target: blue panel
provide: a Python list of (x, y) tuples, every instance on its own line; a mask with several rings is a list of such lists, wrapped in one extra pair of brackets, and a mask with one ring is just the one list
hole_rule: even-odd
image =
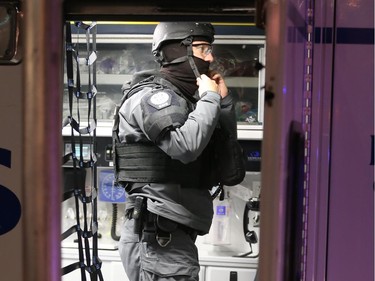
[(0, 148), (0, 165), (7, 166), (5, 167), (11, 168), (11, 151), (6, 149)]
[(18, 223), (20, 219), (21, 215), (21, 205), (19, 200), (15, 194), (10, 190), (4, 186), (0, 185), (0, 236), (12, 230)]
[(323, 28), (322, 31), (323, 31), (322, 34), (322, 43), (331, 44), (333, 41), (333, 29), (331, 28)]
[(216, 215), (224, 216), (227, 215), (226, 206), (220, 205), (218, 206), (216, 206)]
[(105, 202), (119, 203), (123, 203), (126, 201), (125, 194), (125, 189), (121, 187), (115, 186), (114, 185), (114, 174), (112, 169), (104, 170), (98, 171), (99, 175), (98, 187), (99, 191), (99, 200)]
[[(335, 36), (336, 36), (336, 44), (357, 44), (374, 45), (374, 28), (337, 28)], [(331, 27), (315, 27), (314, 32), (314, 43), (318, 44), (322, 43), (323, 44), (332, 44), (334, 35), (333, 33), (334, 29)], [(289, 42), (295, 42), (290, 40), (289, 40)]]
[(314, 31), (314, 43), (318, 43), (317, 44), (321, 43), (321, 28), (315, 28)]
[(337, 37), (336, 42), (339, 44), (374, 44), (374, 29), (372, 28), (337, 28)]

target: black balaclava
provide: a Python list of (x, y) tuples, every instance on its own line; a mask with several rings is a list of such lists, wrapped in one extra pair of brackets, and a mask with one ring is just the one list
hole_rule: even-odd
[[(196, 81), (196, 77), (192, 69), (188, 60), (186, 60), (180, 63), (166, 64), (162, 66), (160, 71), (166, 79), (176, 86), (184, 95), (190, 96), (194, 95), (198, 88)], [(162, 47), (162, 51), (164, 60), (168, 62), (172, 61), (177, 58), (183, 57), (187, 55), (187, 47), (179, 42), (175, 42), (173, 43), (169, 43)], [(197, 68), (200, 74), (208, 74), (210, 62), (204, 60), (194, 56), (193, 58)]]

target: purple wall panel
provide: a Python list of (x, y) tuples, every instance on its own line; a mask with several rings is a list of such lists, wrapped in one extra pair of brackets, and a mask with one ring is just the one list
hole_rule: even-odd
[(373, 27), (374, 23), (374, 0), (341, 0), (336, 2), (337, 7), (336, 12), (337, 12), (336, 16), (337, 26), (340, 27), (351, 27), (360, 28), (369, 27)]
[[(331, 107), (332, 71), (333, 48), (332, 44), (322, 44), (323, 40), (323, 34), (319, 34), (321, 37), (314, 39), (319, 42), (313, 45), (313, 74), (312, 97), (311, 138), (310, 167), (310, 183), (308, 203), (309, 207), (308, 212), (308, 226), (307, 257), (306, 280), (325, 280), (326, 270), (326, 254), (328, 210), (329, 182), (329, 163), (330, 159)], [(330, 2), (323, 0), (315, 2), (314, 21), (314, 28), (333, 28), (334, 12), (333, 7)], [(314, 37), (319, 36), (315, 32)]]
[[(334, 75), (332, 142), (331, 183), (329, 211), (328, 254), (328, 280), (373, 280), (374, 251), (374, 191), (373, 187), (374, 173), (374, 166), (370, 165), (372, 148), (371, 137), (374, 133), (374, 66), (373, 45), (337, 45), (335, 58)], [(353, 260), (357, 261), (354, 267)]]
[[(332, 152), (329, 212), (327, 280), (351, 280), (372, 281), (374, 277), (374, 166), (370, 164), (373, 151), (371, 138), (374, 134), (374, 46), (368, 36), (360, 39), (363, 44), (358, 43), (353, 36), (347, 36), (345, 44), (338, 42), (335, 47), (332, 121)], [(374, 21), (374, 1), (368, 0), (366, 1), (345, 1), (338, 3), (337, 10), (336, 27), (346, 32), (345, 28), (351, 27), (367, 29), (371, 28), (373, 35)]]

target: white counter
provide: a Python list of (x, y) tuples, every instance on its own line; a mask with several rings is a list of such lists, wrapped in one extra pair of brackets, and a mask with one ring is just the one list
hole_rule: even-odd
[[(237, 274), (237, 281), (250, 281), (254, 278), (256, 271), (258, 260), (257, 258), (237, 257), (233, 257), (223, 252), (216, 255), (210, 254), (209, 251), (199, 251), (201, 268), (200, 275), (200, 281), (229, 281), (229, 274)], [(102, 262), (102, 272), (105, 281), (128, 281), (122, 265), (118, 250), (114, 249), (115, 250), (99, 250), (98, 255)], [(78, 249), (62, 247), (61, 251), (62, 259), (62, 267), (78, 261)], [(61, 277), (63, 281), (73, 281), (81, 280), (80, 270), (76, 270)]]

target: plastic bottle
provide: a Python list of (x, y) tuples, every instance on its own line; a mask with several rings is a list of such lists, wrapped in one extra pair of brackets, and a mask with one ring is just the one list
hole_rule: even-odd
[(214, 215), (211, 228), (208, 236), (207, 243), (215, 245), (219, 245), (230, 244), (230, 214), (231, 208), (229, 199), (218, 200), (220, 198), (216, 198), (213, 202), (214, 210)]

